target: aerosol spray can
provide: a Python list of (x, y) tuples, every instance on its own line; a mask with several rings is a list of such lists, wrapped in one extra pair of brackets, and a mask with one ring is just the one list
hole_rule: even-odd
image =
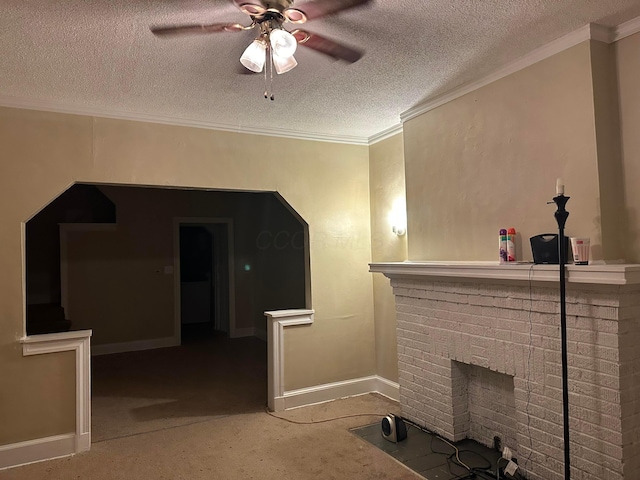
[(508, 260), (507, 245), (507, 229), (499, 229), (499, 264), (506, 264)]
[(509, 228), (507, 231), (507, 262), (516, 262), (516, 247), (515, 240), (516, 232), (515, 228)]

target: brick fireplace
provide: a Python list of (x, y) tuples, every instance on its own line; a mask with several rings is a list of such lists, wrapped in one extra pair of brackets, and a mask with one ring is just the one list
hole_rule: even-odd
[[(561, 480), (564, 475), (561, 357), (558, 266), (404, 262), (371, 265), (371, 271), (383, 273), (390, 278), (396, 302), (400, 402), (403, 415), (453, 441), (470, 438), (491, 446), (496, 435), (512, 450), (527, 478), (534, 480)], [(571, 477), (582, 480), (634, 480), (640, 478), (640, 324), (640, 266), (634, 265), (567, 266), (567, 303)]]

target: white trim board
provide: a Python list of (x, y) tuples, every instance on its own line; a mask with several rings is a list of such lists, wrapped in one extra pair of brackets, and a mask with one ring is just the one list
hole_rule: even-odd
[(98, 345), (92, 345), (92, 356), (97, 356), (120, 353), (139, 351), (180, 346), (180, 340), (175, 337), (169, 337), (153, 339)]
[(637, 17), (619, 25), (613, 29), (612, 42), (615, 42), (637, 33), (640, 32), (640, 17)]
[(326, 384), (284, 392), (283, 396), (279, 401), (284, 404), (284, 410), (306, 406), (369, 393), (379, 393), (395, 401), (399, 401), (399, 385), (385, 378), (375, 375), (371, 376)]
[[(452, 278), (503, 281), (559, 282), (559, 265), (525, 263), (511, 265), (505, 264), (500, 265), (496, 262), (382, 262), (370, 264), (370, 273), (382, 273), (389, 278), (400, 278), (405, 277), (416, 278), (420, 277), (429, 278)], [(609, 264), (575, 265), (571, 264), (566, 266), (567, 280), (568, 284), (623, 285), (635, 285), (640, 284), (640, 264)]]
[(403, 133), (403, 124), (396, 124), (370, 137), (369, 138), (369, 145), (372, 145), (389, 138), (399, 133)]
[(75, 448), (75, 433), (42, 438), (23, 442), (0, 446), (0, 470), (11, 468), (28, 464), (72, 455), (76, 453)]
[(268, 406), (271, 411), (277, 412), (293, 408), (335, 400), (341, 398), (376, 392), (386, 396), (399, 402), (399, 387), (396, 383), (376, 375), (315, 386), (289, 391), (284, 391), (284, 329), (289, 326), (304, 325), (312, 325), (314, 321), (314, 310), (298, 309), (265, 312), (268, 322), (267, 336), (268, 348), (267, 358), (268, 364)]
[(21, 458), (26, 458), (27, 463), (48, 459), (58, 456), (89, 451), (91, 444), (91, 399), (90, 344), (91, 330), (83, 330), (22, 337), (21, 341), (24, 356), (28, 356), (69, 351), (75, 351), (76, 403), (76, 428), (73, 437), (73, 447), (69, 453), (68, 439), (65, 435), (41, 439), (37, 439), (7, 447), (16, 454), (16, 463)]
[(264, 313), (267, 318), (267, 351), (268, 373), (268, 406), (271, 411), (281, 411), (285, 409), (284, 392), (284, 328), (289, 326), (304, 325), (312, 325), (314, 321), (314, 310), (300, 309), (291, 310), (269, 311)]

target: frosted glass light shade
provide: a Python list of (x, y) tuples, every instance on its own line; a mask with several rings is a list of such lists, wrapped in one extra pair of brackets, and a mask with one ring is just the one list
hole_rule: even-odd
[(274, 53), (272, 57), (274, 66), (277, 74), (282, 74), (287, 72), (291, 70), (297, 66), (297, 62), (293, 55), (287, 58), (283, 58), (278, 55)]
[(294, 36), (290, 33), (282, 29), (277, 28), (271, 31), (269, 35), (272, 49), (275, 54), (282, 58), (288, 58), (294, 55), (297, 47), (297, 42)]
[(264, 41), (256, 39), (246, 48), (240, 59), (241, 64), (248, 69), (254, 72), (261, 72), (264, 66), (266, 57), (266, 45)]

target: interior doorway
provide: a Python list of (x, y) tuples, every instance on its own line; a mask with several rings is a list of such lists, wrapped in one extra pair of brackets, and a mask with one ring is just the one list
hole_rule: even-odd
[(181, 340), (186, 334), (222, 333), (231, 337), (235, 337), (235, 328), (233, 266), (233, 225), (231, 219), (209, 218), (179, 218), (174, 220), (175, 259), (176, 323), (176, 331), (180, 332)]
[[(178, 426), (220, 415), (263, 410), (267, 388), (266, 323), (263, 311), (303, 307), (310, 304), (308, 226), (277, 192), (239, 192), (114, 185), (77, 185), (42, 209), (25, 226), (25, 259), (27, 302), (32, 312), (53, 303), (64, 308), (66, 322), (62, 328), (54, 315), (46, 313), (47, 331), (92, 330), (90, 375), (79, 398), (91, 401), (79, 402), (78, 412), (91, 410), (86, 432), (98, 441)], [(200, 257), (209, 266), (204, 269), (205, 280), (210, 273), (210, 295), (201, 301), (210, 311), (199, 319), (215, 328), (212, 336), (182, 339), (182, 298), (181, 283), (180, 227), (198, 227), (189, 234), (197, 239), (197, 232), (208, 231)], [(42, 331), (38, 317), (31, 315), (28, 332)]]

